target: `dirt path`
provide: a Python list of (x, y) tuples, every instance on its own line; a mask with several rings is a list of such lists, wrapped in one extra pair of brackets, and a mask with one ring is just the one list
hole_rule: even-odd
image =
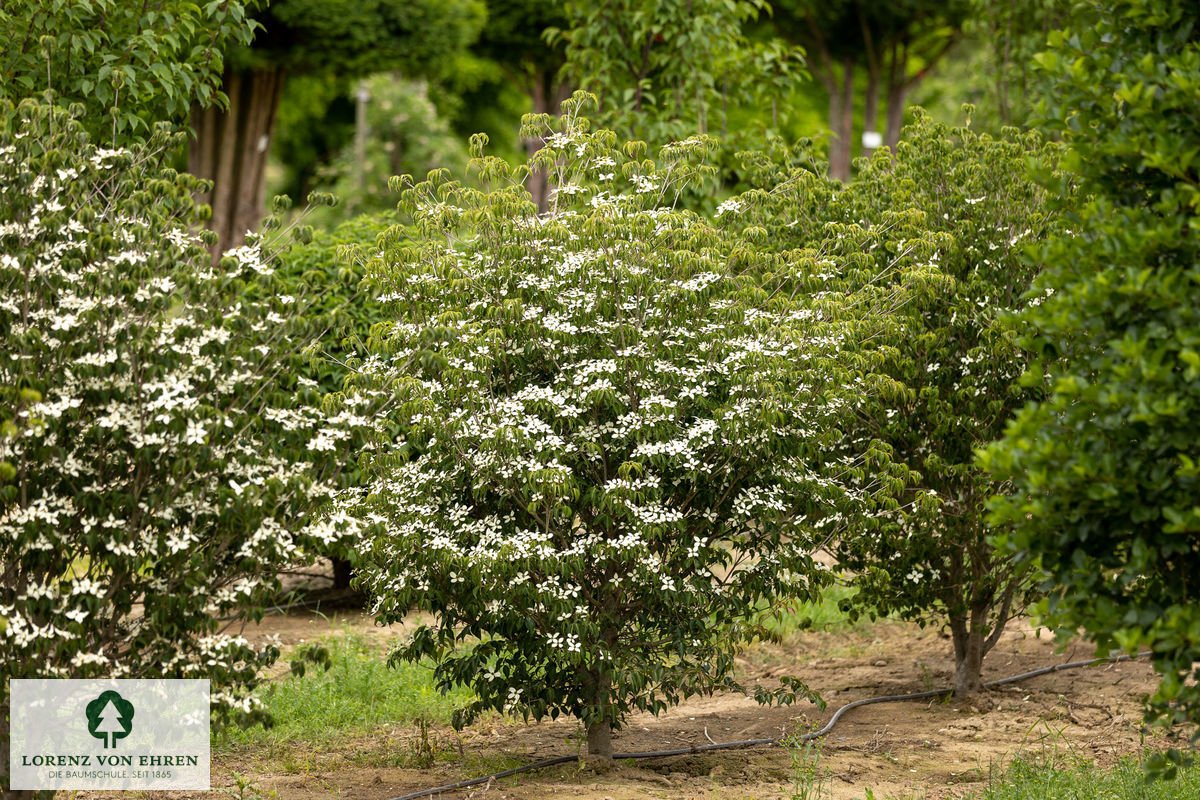
[[(624, 764), (603, 775), (584, 771), (574, 764), (529, 774), (458, 796), (510, 800), (627, 800), (637, 798), (734, 800), (802, 797), (856, 800), (872, 790), (877, 798), (950, 799), (980, 788), (994, 769), (1002, 769), (1018, 752), (1047, 760), (1080, 756), (1105, 765), (1144, 746), (1139, 702), (1156, 684), (1152, 670), (1143, 663), (1125, 663), (1052, 674), (986, 693), (970, 704), (952, 700), (880, 704), (850, 711), (821, 745), (806, 750), (777, 747), (724, 751)], [(726, 694), (696, 698), (660, 716), (636, 715), (614, 738), (614, 748), (624, 753), (798, 733), (824, 723), (838, 706), (860, 698), (941, 688), (951, 682), (950, 643), (935, 632), (889, 621), (848, 633), (807, 633), (788, 647), (760, 646), (749, 652), (740, 664), (745, 681), (773, 684), (783, 675), (797, 675), (819, 691), (830, 705), (824, 712), (807, 703), (797, 707), (767, 710), (747, 698)], [(331, 753), (293, 754), (287, 771), (262, 757), (234, 759), (217, 755), (213, 770), (214, 786), (236, 797), (305, 800), (335, 797), (350, 800), (386, 800), (405, 793), (473, 777), (510, 765), (579, 752), (580, 726), (569, 720), (525, 725), (494, 717), (457, 735), (446, 729), (426, 733), (434, 748), (452, 755), (426, 770), (387, 767), (388, 754), (411, 753), (418, 733), (405, 726), (386, 727)], [(1092, 655), (1083, 644), (1061, 653), (1025, 625), (1015, 624), (985, 663), (985, 681)], [(361, 612), (339, 612), (330, 616), (299, 613), (272, 616), (245, 632), (249, 637), (276, 635), (285, 645), (347, 629), (384, 639), (399, 631), (377, 627)], [(248, 776), (252, 786), (238, 791), (232, 773)], [(190, 798), (190, 793), (159, 794), (155, 797)], [(101, 793), (83, 793), (77, 797), (99, 800)]]

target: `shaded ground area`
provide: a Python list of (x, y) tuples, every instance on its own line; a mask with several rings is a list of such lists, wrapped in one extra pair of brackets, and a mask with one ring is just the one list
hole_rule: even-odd
[[(1157, 741), (1143, 737), (1139, 701), (1157, 682), (1145, 663), (1123, 663), (1052, 674), (986, 693), (970, 704), (952, 700), (880, 704), (850, 711), (826, 739), (810, 749), (777, 747), (717, 752), (624, 764), (603, 775), (585, 771), (575, 764), (527, 774), (458, 796), (534, 800), (571, 796), (577, 800), (660, 798), (665, 800), (818, 797), (846, 800), (865, 797), (868, 789), (878, 798), (954, 798), (980, 788), (993, 770), (1000, 770), (1019, 752), (1047, 761), (1083, 757), (1104, 766)], [(613, 740), (621, 753), (799, 733), (825, 722), (837, 707), (856, 699), (940, 688), (952, 682), (951, 643), (936, 632), (901, 623), (884, 622), (843, 633), (802, 633), (787, 646), (758, 646), (740, 662), (744, 680), (772, 685), (781, 675), (797, 675), (822, 693), (830, 707), (762, 708), (747, 698), (725, 694), (694, 699), (658, 717), (638, 714)], [(458, 733), (436, 725), (423, 730), (405, 721), (341, 741), (334, 749), (314, 750), (296, 744), (214, 755), (213, 786), (235, 797), (328, 798), (382, 800), (548, 757), (578, 753), (583, 737), (579, 725), (569, 720), (525, 725), (496, 717)], [(398, 629), (377, 628), (366, 614), (339, 610), (331, 614), (297, 613), (272, 616), (245, 632), (250, 637), (276, 635), (287, 646), (339, 631), (356, 631), (380, 641), (397, 635)], [(985, 681), (1092, 655), (1083, 644), (1061, 653), (1027, 626), (1016, 622), (986, 661)], [(180, 800), (210, 793), (155, 793)], [(104, 793), (81, 793), (77, 797), (98, 800)]]

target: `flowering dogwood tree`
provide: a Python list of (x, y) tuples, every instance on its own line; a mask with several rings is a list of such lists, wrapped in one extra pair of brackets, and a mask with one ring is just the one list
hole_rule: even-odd
[[(481, 155), (483, 139), (474, 140), (480, 191), (434, 174), (425, 182), (397, 179), (412, 225), (391, 231), (367, 267), (394, 319), (378, 332), (376, 353), (352, 380), (393, 396), (404, 435), (381, 444), (363, 513), (383, 528), (364, 555), (363, 578), (383, 624), (402, 618), (415, 606), (437, 615), (392, 655), (398, 659), (434, 658), (440, 685), (470, 684), (478, 698), (454, 720), (462, 726), (485, 708), (539, 718), (570, 713), (586, 724), (589, 754), (611, 759), (611, 733), (631, 710), (659, 711), (690, 695), (736, 686), (729, 675), (738, 646), (756, 633), (754, 614), (777, 600), (812, 596), (829, 581), (812, 553), (842, 530), (846, 515), (871, 519), (905, 480), (883, 447), (839, 432), (864, 397), (893, 388), (875, 371), (881, 356), (863, 343), (891, 323), (884, 311), (904, 293), (864, 287), (855, 297), (823, 292), (817, 262), (793, 264), (757, 251), (753, 234), (731, 239), (722, 224), (739, 206), (727, 204), (713, 220), (672, 208), (685, 186), (706, 176), (711, 139), (691, 139), (662, 148), (657, 161), (644, 159), (639, 141), (619, 147), (611, 131), (592, 132), (579, 114), (588, 96), (576, 95), (560, 118), (527, 117), (527, 132), (547, 141), (531, 166), (549, 169), (557, 194), (542, 217), (521, 181), (530, 172)], [(925, 284), (930, 271), (907, 252), (893, 263), (913, 292)]]
[[(179, 143), (162, 130), (145, 146), (126, 151), (96, 148), (70, 114), (31, 101), (0, 108), (0, 617), (0, 658), (6, 677), (209, 677), (220, 687), (214, 702), (218, 710), (257, 713), (244, 691), (276, 653), (223, 630), (216, 619), (260, 605), (275, 587), (274, 573), (306, 546), (354, 534), (354, 522), (338, 518), (307, 521), (332, 491), (325, 477), (355, 422), (352, 409), (332, 418), (320, 410), (316, 393), (293, 379), (297, 342), (307, 342), (316, 331), (297, 314), (298, 299), (274, 292), (271, 263), (254, 247), (242, 247), (213, 268), (206, 250), (193, 235), (195, 180), (161, 166), (160, 155)], [(0, 703), (7, 711), (7, 682)]]
[(889, 443), (895, 456), (919, 475), (883, 524), (839, 539), (832, 549), (842, 567), (853, 575), (859, 606), (948, 627), (954, 650), (956, 694), (979, 691), (983, 658), (995, 646), (1009, 618), (1023, 609), (1032, 587), (1031, 571), (989, 540), (986, 501), (1005, 486), (973, 465), (974, 452), (1000, 434), (1014, 410), (1040, 394), (1038, 387), (1023, 387), (1017, 382), (1028, 361), (1005, 315), (1042, 299), (1025, 294), (1040, 266), (1024, 254), (1026, 244), (1043, 238), (1061, 224), (1029, 170), (1029, 162), (1051, 163), (1053, 154), (1036, 134), (981, 135), (966, 127), (948, 129), (920, 112), (895, 152), (883, 151), (861, 166), (858, 179), (844, 186), (803, 169), (781, 174), (778, 159), (759, 158), (753, 169), (767, 174), (766, 186), (786, 180), (784, 191), (752, 193), (739, 223), (767, 228), (773, 245), (791, 253), (845, 248), (846, 225), (874, 230), (879, 247), (861, 257), (859, 271), (836, 270), (829, 282), (851, 292), (860, 282), (889, 282), (886, 254), (914, 236), (932, 236), (937, 242), (936, 260), (944, 279), (943, 289), (898, 311), (888, 373), (910, 389), (900, 401), (864, 404), (860, 431)]

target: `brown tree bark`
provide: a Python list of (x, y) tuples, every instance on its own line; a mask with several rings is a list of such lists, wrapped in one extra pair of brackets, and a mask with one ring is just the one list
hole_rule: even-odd
[(904, 119), (908, 87), (900, 84), (889, 86), (887, 98), (886, 123), (884, 141), (887, 146), (894, 151), (899, 141)]
[[(863, 132), (877, 132), (879, 96), (879, 86), (882, 69), (881, 61), (867, 17), (861, 4), (856, 4), (856, 9), (862, 31), (867, 62), (867, 82), (864, 99)], [(876, 148), (869, 147), (864, 139), (861, 154), (863, 158), (870, 158)]]
[(613, 756), (611, 723), (607, 720), (593, 721), (587, 728), (588, 754), (595, 759), (611, 761)]
[[(602, 770), (612, 764), (612, 710), (613, 676), (611, 667), (599, 661), (583, 674), (584, 691), (590, 708), (594, 715), (587, 725), (588, 763)], [(606, 625), (600, 637), (609, 652), (616, 652), (619, 645), (619, 633), (614, 625)], [(602, 603), (606, 610), (611, 610), (615, 599), (609, 594)]]
[(843, 181), (849, 181), (851, 174), (851, 164), (853, 125), (854, 97), (853, 77), (854, 71), (854, 58), (847, 54), (842, 61), (842, 79), (840, 89), (835, 90), (840, 96), (836, 104), (838, 113), (835, 119), (833, 115), (835, 104), (831, 101), (831, 121), (835, 138), (831, 145), (830, 160), (830, 177)]
[[(952, 614), (949, 619), (955, 655), (954, 695), (958, 697), (965, 697), (983, 689), (981, 673), (983, 659), (996, 645), (1008, 621), (1019, 581), (1017, 577), (1012, 577), (998, 597), (994, 588), (973, 597), (966, 614)], [(952, 568), (961, 569), (962, 565), (960, 561)]]
[(334, 589), (349, 589), (354, 573), (351, 563), (347, 560), (338, 558), (332, 558), (333, 586)]
[(986, 621), (987, 609), (972, 608), (968, 617), (952, 617), (950, 621), (955, 657), (954, 693), (956, 697), (965, 697), (982, 690), (981, 666), (985, 654), (984, 643), (984, 625)]
[(246, 232), (256, 229), (264, 214), (264, 172), (286, 73), (280, 68), (272, 67), (247, 71), (226, 70), (223, 80), (223, 89), (229, 98), (228, 109), (193, 107), (191, 120), (196, 136), (189, 149), (189, 172), (212, 182), (212, 189), (198, 199), (211, 206), (213, 212), (207, 226), (218, 234), (220, 241), (212, 248), (214, 260), (224, 251), (242, 245)]
[[(561, 103), (570, 97), (571, 90), (568, 84), (555, 82), (553, 78), (553, 70), (545, 69), (536, 71), (529, 88), (534, 113), (544, 113), (556, 116), (561, 113)], [(528, 188), (538, 208), (539, 215), (549, 211), (549, 199), (551, 188), (546, 170), (538, 169), (529, 176)], [(523, 144), (528, 156), (535, 154), (545, 143), (541, 138), (525, 139)]]

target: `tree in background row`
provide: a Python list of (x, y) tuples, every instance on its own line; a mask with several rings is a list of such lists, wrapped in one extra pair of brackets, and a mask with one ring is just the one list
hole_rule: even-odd
[[(562, 73), (565, 61), (563, 42), (549, 43), (545, 34), (548, 30), (561, 28), (567, 24), (567, 9), (560, 0), (488, 0), (488, 21), (474, 50), (482, 56), (499, 65), (508, 79), (519, 87), (530, 99), (532, 113), (558, 115), (562, 103), (572, 95), (571, 84)], [(550, 189), (545, 170), (536, 170), (529, 177), (530, 192), (542, 213), (548, 210)], [(539, 139), (527, 139), (522, 142), (527, 157), (531, 157), (545, 144)]]
[(411, 76), (435, 74), (451, 65), (455, 56), (475, 39), (484, 20), (484, 8), (478, 0), (279, 0), (255, 17), (261, 27), (253, 45), (229, 51), (220, 82), (230, 101), (225, 108), (195, 104), (190, 122), (197, 135), (189, 150), (189, 172), (210, 181), (213, 188), (201, 198), (213, 207), (209, 227), (218, 233), (221, 248), (237, 247), (247, 231), (256, 229), (263, 214), (264, 171), (285, 81), (289, 74), (336, 72), (344, 78), (395, 69)]
[(154, 3), (131, 3), (126, 0), (6, 0), (0, 6), (0, 30), (6, 38), (0, 53), (0, 98), (14, 103), (52, 89), (61, 104), (80, 103), (84, 110), (80, 120), (96, 140), (112, 147), (149, 134), (155, 121), (182, 121), (191, 110), (225, 106), (227, 99), (220, 86), (227, 48), (249, 45), (255, 28), (248, 16), (257, 6), (257, 1), (225, 0), (197, 3), (186, 0), (158, 0)]
[[(855, 69), (866, 66), (866, 84), (862, 101), (863, 131), (878, 132), (879, 103), (882, 97), (886, 114), (882, 143), (894, 149), (899, 140), (908, 94), (948, 52), (958, 39), (971, 6), (969, 0), (902, 0), (898, 2), (880, 2), (876, 0), (839, 0), (835, 2), (811, 2), (807, 0), (782, 0), (774, 4), (772, 25), (786, 39), (805, 48), (811, 69), (828, 93), (829, 127), (833, 136), (829, 156), (831, 176), (844, 181), (850, 178), (856, 98)], [(872, 148), (864, 146), (862, 155), (869, 156)]]
[(761, 71), (751, 67), (767, 65), (743, 35), (743, 25), (768, 8), (763, 0), (696, 0), (684, 4), (670, 0), (600, 0), (569, 5), (568, 27), (551, 33), (550, 40), (566, 42), (566, 73), (576, 85), (599, 96), (598, 122), (625, 135), (661, 144), (697, 133), (726, 133), (728, 106), (764, 98), (774, 91), (786, 92), (794, 78), (807, 76), (799, 67), (803, 62), (799, 53), (776, 48), (771, 68)]
[(1150, 703), (1150, 716), (1164, 722), (1200, 721), (1200, 687), (1194, 665), (1200, 658), (1200, 504), (1200, 144), (1200, 6), (1163, 0), (1110, 0), (1096, 5), (1069, 30), (1052, 34), (1050, 50), (1037, 58), (1054, 86), (1038, 110), (1045, 125), (1061, 134), (1070, 149), (1062, 166), (1079, 177), (1083, 205), (1066, 220), (1070, 232), (1051, 239), (1037, 252), (1048, 268), (1033, 290), (1045, 300), (1022, 315), (1035, 359), (1027, 381), (1048, 390), (1048, 398), (1021, 409), (1002, 440), (985, 452), (982, 463), (1012, 489), (995, 504), (995, 520), (1012, 528), (1005, 542), (1017, 558), (1048, 571), (1049, 615), (1068, 636), (1082, 628), (1102, 652), (1115, 647), (1131, 652), (1148, 647), (1162, 680)]
[(741, 225), (765, 229), (768, 240), (792, 261), (825, 260), (825, 286), (888, 285), (893, 279), (881, 260), (870, 270), (872, 256), (846, 257), (860, 269), (840, 275), (834, 266), (842, 241), (861, 228), (874, 232), (879, 249), (899, 253), (928, 237), (937, 245), (929, 263), (943, 276), (939, 292), (894, 308), (897, 336), (877, 342), (891, 351), (886, 372), (907, 389), (901, 396), (860, 403), (857, 430), (890, 446), (893, 458), (917, 475), (896, 509), (882, 515), (877, 526), (842, 537), (830, 548), (857, 588), (853, 613), (869, 610), (948, 627), (954, 650), (955, 694), (968, 695), (980, 689), (982, 659), (996, 643), (1008, 620), (1024, 608), (1030, 593), (1029, 569), (989, 542), (985, 503), (1001, 486), (973, 464), (974, 450), (998, 437), (1013, 410), (1037, 392), (1016, 385), (1028, 360), (1005, 321), (1007, 312), (1024, 307), (1023, 293), (1039, 270), (1022, 252), (1027, 241), (1043, 239), (1056, 223), (1044, 191), (1029, 174), (1027, 161), (1046, 161), (1051, 155), (1034, 132), (997, 139), (964, 127), (949, 129), (920, 113), (894, 152), (880, 152), (848, 186), (822, 175), (819, 162), (789, 167), (784, 152), (747, 154), (749, 171), (761, 189), (745, 194)]

